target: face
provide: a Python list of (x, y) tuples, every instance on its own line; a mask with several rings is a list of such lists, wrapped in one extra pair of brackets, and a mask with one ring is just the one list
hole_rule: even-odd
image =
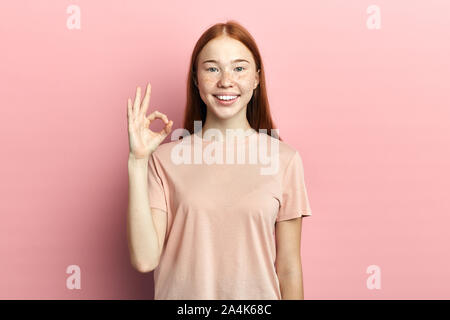
[[(245, 111), (246, 107), (259, 83), (259, 72), (256, 68), (256, 64), (250, 51), (239, 41), (226, 36), (223, 36), (209, 41), (206, 46), (202, 49), (198, 57), (197, 72), (197, 84), (201, 98), (207, 106), (208, 113), (212, 112), (217, 117), (223, 119), (228, 119), (241, 112)], [(237, 96), (235, 100), (229, 101), (222, 104), (217, 97), (222, 95)]]

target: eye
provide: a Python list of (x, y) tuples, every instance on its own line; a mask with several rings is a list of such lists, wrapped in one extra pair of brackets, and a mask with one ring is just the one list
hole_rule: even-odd
[[(210, 67), (205, 70), (210, 71), (212, 69), (218, 69), (214, 67)], [(236, 67), (235, 69), (241, 68), (242, 69), (238, 71), (242, 71), (246, 69), (245, 68), (240, 66), (241, 67)]]

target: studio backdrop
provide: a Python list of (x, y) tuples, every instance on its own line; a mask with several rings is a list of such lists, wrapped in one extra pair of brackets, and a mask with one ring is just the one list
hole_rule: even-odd
[[(19, 0), (0, 2), (0, 135), (1, 139), (0, 240), (0, 299), (153, 299), (153, 273), (140, 273), (131, 266), (126, 235), (128, 181), (127, 98), (134, 97), (136, 87), (152, 83), (150, 111), (159, 110), (174, 121), (173, 129), (181, 128), (186, 100), (186, 87), (190, 55), (199, 36), (214, 23), (234, 20), (246, 27), (258, 43), (265, 69), (270, 108), (281, 137), (301, 154), (310, 203), (314, 214), (303, 221), (301, 247), (305, 299), (450, 299), (449, 214), (450, 164), (450, 2), (446, 0), (308, 1), (155, 1)], [(159, 119), (150, 129), (158, 131), (164, 127)]]

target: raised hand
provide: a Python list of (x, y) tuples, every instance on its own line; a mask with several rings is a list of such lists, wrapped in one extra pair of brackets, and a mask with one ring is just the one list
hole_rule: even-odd
[[(141, 89), (138, 85), (136, 92), (136, 96), (133, 105), (130, 98), (128, 98), (127, 116), (128, 122), (129, 152), (137, 159), (148, 159), (150, 155), (160, 144), (171, 131), (173, 123), (173, 121), (169, 121), (166, 115), (158, 111), (153, 111), (150, 115), (145, 116), (149, 106), (151, 91), (151, 85), (148, 83), (145, 95), (141, 104)], [(149, 124), (157, 118), (160, 118), (165, 124), (165, 128), (159, 132), (154, 132), (149, 129)]]

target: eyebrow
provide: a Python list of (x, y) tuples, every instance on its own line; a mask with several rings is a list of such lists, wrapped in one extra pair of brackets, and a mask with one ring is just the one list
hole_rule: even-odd
[[(239, 62), (245, 62), (249, 63), (250, 62), (244, 59), (236, 59), (232, 61), (232, 63)], [(212, 63), (217, 63), (217, 61), (215, 60), (207, 60), (203, 61), (203, 63), (214, 62)]]

